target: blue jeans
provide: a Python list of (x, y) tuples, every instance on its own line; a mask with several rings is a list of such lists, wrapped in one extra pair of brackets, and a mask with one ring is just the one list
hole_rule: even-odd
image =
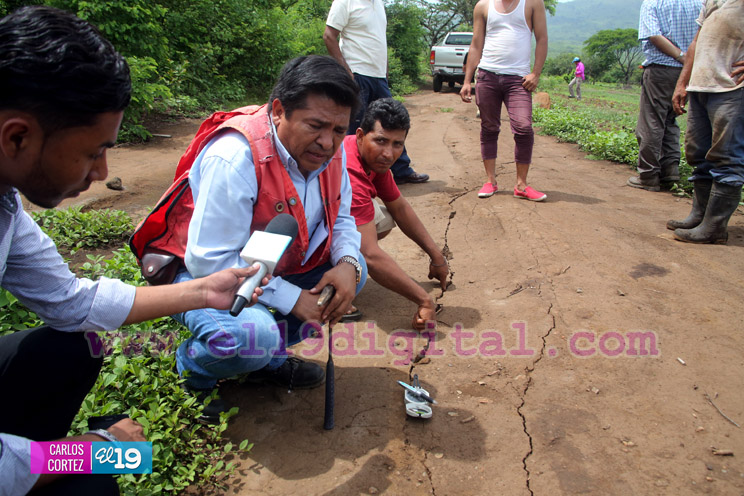
[(742, 186), (744, 182), (744, 87), (736, 90), (720, 93), (689, 92), (689, 109), (685, 142), (687, 162), (694, 168), (690, 181), (701, 179), (711, 180), (733, 186)]
[[(348, 135), (355, 134), (360, 125), (366, 110), (369, 104), (374, 101), (383, 98), (392, 97), (388, 84), (387, 79), (365, 76), (354, 72), (354, 79), (360, 89), (360, 93), (361, 109), (352, 120), (347, 133)], [(410, 166), (411, 161), (404, 146), (404, 150), (401, 156), (391, 167), (394, 177), (399, 178), (406, 177), (416, 172)]]
[[(308, 337), (316, 327), (311, 323), (304, 323), (292, 315), (273, 314), (263, 305), (259, 303), (245, 309), (236, 317), (231, 316), (227, 310), (201, 309), (173, 315), (172, 318), (186, 326), (193, 335), (180, 345), (176, 353), (177, 369), (182, 376), (188, 370), (187, 385), (195, 389), (212, 389), (219, 379), (252, 372), (263, 368), (274, 369), (283, 364), (287, 357), (286, 347), (296, 344)], [(312, 289), (332, 266), (328, 263), (307, 272), (283, 277), (287, 281), (304, 289)], [(363, 270), (360, 282), (356, 288), (357, 295), (366, 282), (367, 274), (366, 263), (360, 253), (360, 262)], [(176, 276), (175, 283), (194, 279), (186, 270)]]

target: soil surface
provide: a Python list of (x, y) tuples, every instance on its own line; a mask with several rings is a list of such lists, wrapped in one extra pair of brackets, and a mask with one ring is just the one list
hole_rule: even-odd
[[(744, 220), (739, 212), (731, 220), (728, 246), (695, 246), (674, 241), (664, 222), (687, 216), (691, 200), (630, 188), (625, 183), (632, 172), (627, 166), (587, 159), (574, 145), (556, 143), (552, 137), (537, 136), (529, 183), (549, 196), (546, 202), (536, 203), (514, 198), (513, 140), (505, 119), (497, 164), (500, 192), (485, 200), (476, 195), (485, 179), (479, 152), (479, 123), (473, 105), (462, 104), (455, 90), (446, 88), (440, 93), (422, 91), (405, 100), (413, 119), (407, 147), (416, 170), (431, 175), (429, 183), (400, 187), (432, 235), (448, 251), (453, 276), (445, 293), (427, 278), (427, 256), (397, 229), (381, 243), (404, 269), (443, 305), (429, 348), (430, 356), (412, 367), (423, 385), (437, 401), (430, 420), (406, 417), (400, 380), (409, 381), (410, 362), (428, 340), (409, 331), (415, 305), (370, 280), (355, 301), (365, 320), (350, 327), (334, 328), (336, 380), (335, 429), (323, 430), (324, 389), (292, 391), (225, 383), (221, 393), (241, 409), (226, 432), (236, 443), (246, 438), (255, 443), (225, 493), (238, 495), (277, 494), (340, 495), (371, 494), (411, 495), (646, 494), (744, 494), (744, 431), (733, 423), (744, 424), (744, 304)], [(149, 145), (118, 147), (110, 152), (110, 175), (122, 178), (125, 191), (110, 191), (101, 183), (71, 202), (127, 210), (138, 219), (153, 205), (171, 182), (177, 161), (199, 125), (198, 119), (161, 125)], [(320, 340), (310, 340), (297, 351), (324, 365), (328, 354)]]

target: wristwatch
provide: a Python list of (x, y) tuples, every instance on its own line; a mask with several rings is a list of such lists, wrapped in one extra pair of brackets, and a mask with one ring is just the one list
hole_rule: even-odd
[(110, 442), (114, 443), (118, 443), (120, 442), (113, 434), (108, 431), (104, 429), (97, 429), (91, 430), (86, 432), (85, 434), (93, 434), (105, 439)]
[(678, 61), (685, 56), (685, 52), (684, 51), (680, 51), (679, 55), (674, 59)]
[(343, 262), (348, 263), (354, 266), (356, 273), (356, 282), (358, 285), (361, 279), (362, 271), (361, 264), (352, 256), (347, 255), (341, 257), (338, 261), (337, 265)]

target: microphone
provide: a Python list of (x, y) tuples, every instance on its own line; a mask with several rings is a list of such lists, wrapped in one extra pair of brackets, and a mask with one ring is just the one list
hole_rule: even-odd
[(267, 274), (271, 274), (285, 251), (294, 240), (298, 232), (298, 224), (293, 216), (287, 213), (278, 215), (269, 222), (264, 231), (255, 231), (251, 236), (240, 254), (241, 258), (249, 264), (258, 267), (258, 271), (243, 282), (236, 293), (230, 313), (233, 317), (237, 316), (250, 301), (255, 290)]

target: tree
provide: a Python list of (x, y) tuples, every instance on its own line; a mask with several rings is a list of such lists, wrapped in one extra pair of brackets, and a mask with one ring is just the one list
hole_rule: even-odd
[[(454, 30), (458, 26), (462, 25), (473, 26), (473, 14), (474, 8), (478, 0), (443, 0), (439, 1), (427, 0), (416, 0), (424, 13), (420, 20), (421, 24), (428, 34), (428, 45), (435, 45), (442, 40), (447, 33)], [(556, 7), (559, 0), (544, 0), (545, 8), (551, 15), (555, 15)]]
[(419, 79), (424, 54), (427, 48), (424, 37), (425, 33), (419, 21), (422, 15), (421, 9), (413, 2), (409, 0), (398, 0), (387, 6), (387, 15), (388, 19), (387, 30), (387, 38), (388, 46), (393, 49), (395, 57), (400, 60), (403, 72), (412, 82)]
[(641, 60), (641, 49), (638, 39), (638, 33), (636, 29), (615, 29), (599, 31), (584, 41), (585, 51), (591, 56), (606, 62), (618, 71), (623, 83), (627, 85)]
[(574, 54), (564, 53), (547, 59), (543, 68), (542, 74), (548, 76), (567, 76), (572, 77), (575, 69), (573, 62)]

